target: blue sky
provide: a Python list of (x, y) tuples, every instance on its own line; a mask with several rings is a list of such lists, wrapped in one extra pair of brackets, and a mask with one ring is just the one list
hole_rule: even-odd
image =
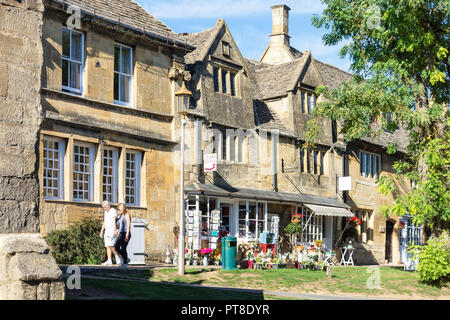
[(282, 1), (262, 0), (139, 0), (134, 0), (177, 33), (185, 32), (192, 33), (212, 28), (215, 24), (217, 19), (224, 18), (243, 56), (250, 59), (259, 60), (269, 42), (269, 36), (271, 32), (272, 15), (270, 7), (275, 4), (287, 4), (290, 8), (289, 32), (291, 37), (291, 45), (301, 51), (310, 50), (316, 59), (336, 66), (344, 70), (348, 71), (350, 64), (349, 59), (339, 59), (338, 53), (342, 45), (330, 47), (323, 44), (322, 37), (327, 31), (323, 29), (317, 29), (311, 25), (311, 18), (316, 14), (320, 14), (324, 8), (323, 4), (318, 0), (286, 0)]

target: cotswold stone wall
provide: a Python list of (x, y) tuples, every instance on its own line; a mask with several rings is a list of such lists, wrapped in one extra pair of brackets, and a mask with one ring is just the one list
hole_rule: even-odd
[(41, 121), (40, 92), (42, 61), (42, 45), (41, 41), (43, 6), (41, 1), (35, 0), (14, 1), (10, 0), (0, 0), (0, 229), (2, 233), (39, 232), (39, 226), (38, 210), (39, 204), (39, 191), (37, 171), (37, 156), (38, 134)]
[(50, 254), (50, 249), (39, 233), (39, 191), (37, 158), (41, 117), (40, 90), (41, 86), (41, 74), (43, 62), (42, 34), (43, 14), (44, 8), (42, 2), (37, 0), (14, 1), (10, 0), (0, 0), (0, 233), (0, 296), (0, 300), (35, 300), (64, 299), (65, 294), (61, 271)]

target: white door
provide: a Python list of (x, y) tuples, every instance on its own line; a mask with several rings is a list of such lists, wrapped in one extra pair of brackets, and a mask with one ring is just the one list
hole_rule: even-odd
[(128, 244), (127, 249), (128, 256), (130, 260), (129, 264), (139, 265), (140, 264), (145, 264), (145, 231), (148, 221), (144, 219), (136, 218), (132, 218), (130, 231), (131, 235), (131, 238)]
[(323, 235), (323, 244), (325, 247), (327, 251), (332, 251), (333, 247), (333, 227), (334, 229), (333, 223), (334, 217), (330, 216), (325, 216), (324, 219), (325, 229)]
[(278, 239), (279, 235), (279, 223), (280, 219), (279, 214), (277, 214), (269, 213), (267, 218), (268, 224), (267, 228), (268, 232), (273, 233), (275, 234), (275, 238)]

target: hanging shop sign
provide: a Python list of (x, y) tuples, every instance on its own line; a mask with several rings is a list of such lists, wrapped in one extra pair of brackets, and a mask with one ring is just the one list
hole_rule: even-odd
[(204, 172), (212, 172), (217, 171), (217, 154), (215, 153), (213, 154), (205, 154), (204, 157)]
[(352, 180), (351, 182), (351, 176), (347, 176), (349, 177), (339, 177), (338, 179), (338, 183), (339, 191), (350, 191), (351, 189)]

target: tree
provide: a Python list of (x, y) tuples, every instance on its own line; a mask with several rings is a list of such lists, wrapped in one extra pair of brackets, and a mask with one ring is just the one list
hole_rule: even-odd
[[(449, 172), (450, 164), (449, 103), (450, 87), (449, 70), (450, 26), (449, 22), (450, 0), (431, 1), (423, 0), (321, 0), (327, 7), (320, 16), (315, 16), (312, 21), (314, 26), (331, 30), (323, 38), (325, 45), (335, 45), (344, 40), (350, 41), (339, 51), (342, 57), (348, 55), (352, 61), (351, 70), (356, 77), (335, 89), (319, 87), (316, 92), (325, 97), (325, 101), (318, 104), (314, 112), (314, 118), (308, 123), (306, 147), (311, 146), (320, 130), (319, 118), (323, 117), (338, 121), (341, 126), (340, 133), (349, 141), (377, 135), (382, 128), (393, 131), (401, 127), (409, 132), (410, 139), (405, 158), (395, 163), (395, 178), (384, 177), (378, 178), (379, 192), (386, 194), (394, 192), (394, 179), (408, 178), (417, 185), (410, 192), (396, 197), (395, 202), (383, 210), (387, 214), (411, 214), (415, 222), (428, 224), (436, 235), (448, 228), (450, 221), (450, 207)], [(397, 146), (391, 144), (386, 151), (393, 155), (397, 150)]]

